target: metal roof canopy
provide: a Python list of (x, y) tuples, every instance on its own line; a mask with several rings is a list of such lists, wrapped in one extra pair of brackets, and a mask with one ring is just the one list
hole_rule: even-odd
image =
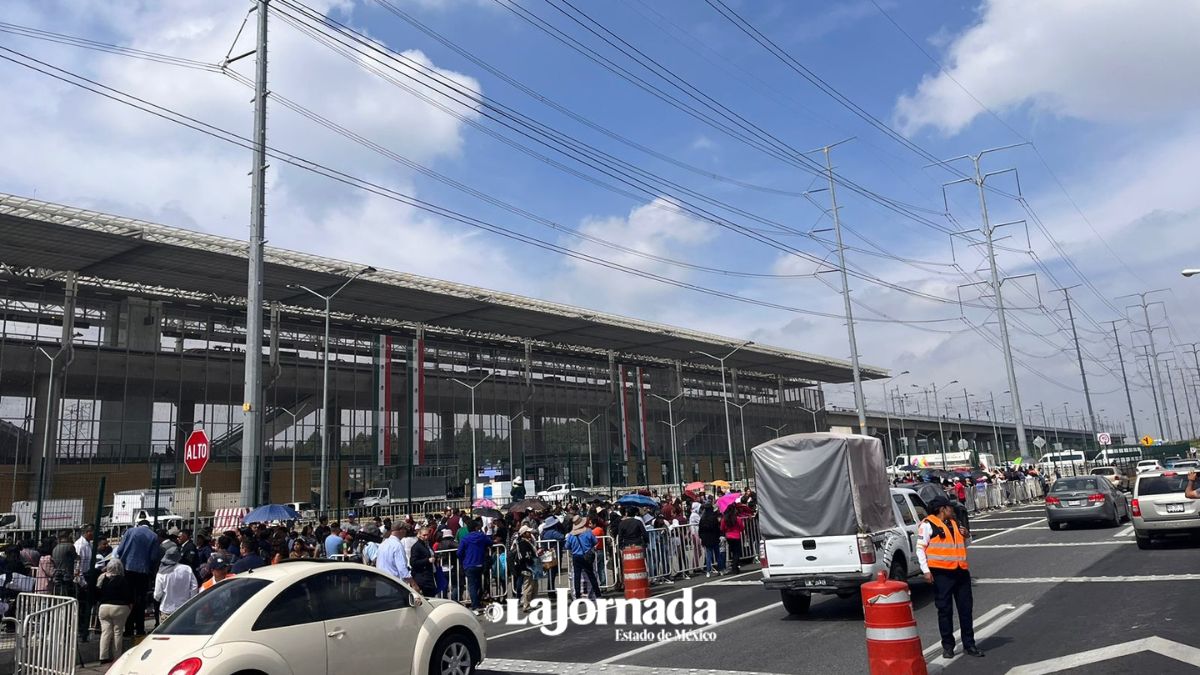
[[(13, 266), (76, 272), (91, 277), (244, 299), (247, 271), (247, 242), (0, 193), (0, 262)], [(705, 351), (721, 356), (744, 341), (403, 273), (381, 270), (356, 280), (336, 297), (339, 312), (466, 331), (474, 331), (625, 354), (700, 364), (711, 361), (692, 352)], [(286, 288), (290, 284), (304, 285), (324, 294), (334, 290), (363, 265), (270, 247), (265, 247), (264, 299), (294, 306), (316, 307), (318, 300), (307, 293)], [(739, 370), (833, 383), (851, 380), (850, 362), (755, 343), (737, 352), (726, 364)], [(887, 370), (863, 366), (863, 378), (887, 377)]]

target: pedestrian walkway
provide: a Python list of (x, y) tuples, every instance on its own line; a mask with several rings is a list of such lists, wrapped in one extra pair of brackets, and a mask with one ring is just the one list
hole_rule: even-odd
[[(625, 675), (728, 675), (729, 671), (720, 669), (678, 668), (645, 666), (573, 663), (512, 659), (486, 659), (480, 668), (481, 673), (558, 674), (565, 675), (611, 675), (618, 673)], [(744, 675), (776, 675), (771, 673), (745, 671)]]

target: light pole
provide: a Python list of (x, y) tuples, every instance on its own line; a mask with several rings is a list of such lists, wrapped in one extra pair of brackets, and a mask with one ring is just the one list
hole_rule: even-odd
[[(293, 443), (291, 450), (291, 501), (296, 503), (296, 443)], [(298, 422), (296, 414), (289, 410), (284, 408), (279, 408), (279, 411), (288, 414), (293, 421), (291, 426), (294, 430)], [(311, 489), (311, 481), (310, 486)]]
[(510, 470), (510, 484), (515, 472), (515, 468), (512, 433), (512, 422), (524, 415), (524, 409), (512, 416), (506, 418), (508, 425), (508, 440), (510, 460), (509, 468)]
[(819, 431), (817, 424), (817, 416), (818, 409), (809, 409), (799, 405), (795, 406), (802, 411), (807, 412), (811, 414), (813, 419), (813, 429), (814, 433)]
[(47, 388), (47, 397), (43, 430), (43, 439), (42, 456), (39, 468), (37, 488), (37, 510), (35, 514), (35, 528), (38, 541), (40, 541), (42, 533), (42, 513), (43, 509), (45, 476), (50, 454), (50, 439), (52, 435), (57, 435), (57, 429), (52, 427), (52, 404), (55, 398), (54, 376), (57, 359), (64, 354), (65, 349), (61, 349), (52, 356), (48, 351), (39, 346), (38, 351), (50, 361)]
[(887, 441), (888, 451), (893, 464), (895, 459), (895, 453), (894, 446), (892, 441), (890, 425), (890, 405), (888, 393), (888, 386), (892, 380), (910, 373), (910, 371), (906, 370), (882, 380), (884, 393), (884, 402), (885, 422), (887, 433)]
[(1185, 269), (1181, 271), (1182, 276), (1187, 277), (1191, 277), (1200, 274), (1200, 269), (1192, 268), (1188, 268), (1190, 269)]
[(587, 420), (580, 417), (573, 418), (577, 421), (585, 424), (587, 429), (588, 449), (588, 464), (587, 477), (590, 487), (595, 483), (592, 477), (593, 469), (593, 456), (592, 441), (591, 424), (602, 416), (602, 414), (598, 414)]
[[(940, 403), (938, 389), (936, 382), (931, 384), (932, 389), (934, 396), (934, 409), (937, 415), (941, 448), (942, 466), (943, 471), (947, 469), (946, 448), (946, 440), (942, 421), (943, 415), (940, 409)], [(958, 380), (953, 380), (942, 387), (958, 384)], [(922, 389), (917, 384), (911, 384), (913, 388)]]
[(468, 496), (468, 503), (472, 502), (475, 498), (475, 490), (478, 473), (477, 458), (477, 449), (478, 419), (476, 418), (475, 395), (476, 388), (492, 376), (493, 372), (490, 372), (477, 382), (473, 384), (469, 384), (453, 377), (452, 381), (466, 387), (470, 392), (470, 413), (472, 426), (471, 433), (472, 463), (470, 482), (470, 493)]
[(736, 480), (733, 451), (728, 399), (726, 386), (725, 361), (742, 349), (753, 344), (753, 341), (747, 341), (733, 349), (721, 358), (703, 351), (694, 351), (690, 353), (706, 356), (718, 362), (721, 375), (722, 392), (727, 440), (727, 446), (730, 465), (730, 474), (729, 479), (731, 483)]
[(329, 480), (328, 471), (329, 449), (329, 356), (331, 300), (352, 282), (365, 274), (377, 271), (374, 267), (367, 267), (358, 271), (327, 296), (306, 286), (297, 284), (288, 284), (287, 288), (295, 290), (303, 290), (324, 301), (323, 383), (322, 388), (322, 423), (320, 483), (321, 491), (319, 512), (323, 515), (327, 512), (329, 501)]
[(746, 475), (744, 477), (748, 482), (749, 459), (745, 433), (744, 414), (744, 408), (752, 402), (749, 398), (743, 403), (730, 403), (739, 409), (739, 422), (741, 433), (741, 439), (743, 447), (744, 463), (745, 471)]
[(682, 485), (682, 474), (679, 469), (679, 462), (677, 446), (677, 437), (676, 430), (677, 426), (681, 425), (685, 420), (675, 423), (673, 416), (673, 403), (684, 395), (682, 391), (669, 399), (657, 394), (651, 394), (651, 396), (660, 400), (667, 404), (669, 421), (665, 422), (670, 428), (670, 433), (672, 456), (673, 478)]
[(777, 437), (779, 437), (782, 430), (789, 425), (786, 423), (776, 427), (768, 425), (762, 425), (767, 429), (771, 431)]

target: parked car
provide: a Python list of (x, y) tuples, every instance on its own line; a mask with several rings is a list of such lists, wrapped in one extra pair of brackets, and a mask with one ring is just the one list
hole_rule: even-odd
[(1181, 470), (1185, 471), (1200, 468), (1200, 460), (1192, 459), (1176, 459), (1167, 462), (1164, 468), (1177, 471)]
[(1129, 490), (1129, 480), (1117, 467), (1111, 466), (1100, 466), (1092, 469), (1090, 474), (1108, 479), (1113, 486), (1120, 490)]
[(485, 656), (486, 638), (478, 621), (469, 610), (450, 600), (422, 598), (399, 580), (373, 568), (355, 564), (311, 561), (289, 561), (228, 579), (194, 597), (174, 613), (143, 642), (130, 649), (108, 670), (109, 675), (132, 675), (136, 673), (168, 673), (175, 675), (229, 675), (247, 673), (289, 673), (295, 675), (324, 675), (328, 673), (391, 673), (445, 675), (470, 675)]
[(1163, 468), (1157, 459), (1148, 459), (1139, 461), (1136, 466), (1136, 472), (1140, 474), (1147, 471), (1153, 471), (1160, 470)]
[(1169, 470), (1140, 473), (1134, 486), (1131, 504), (1132, 520), (1136, 539), (1139, 549), (1151, 548), (1155, 537), (1179, 533), (1200, 533), (1200, 501), (1186, 498), (1187, 473)]
[(1045, 499), (1045, 508), (1048, 525), (1051, 530), (1058, 530), (1065, 522), (1102, 522), (1115, 527), (1129, 517), (1130, 511), (1125, 495), (1115, 488), (1110, 481), (1100, 476), (1074, 476), (1061, 478), (1055, 482)]
[(566, 499), (571, 491), (576, 489), (574, 483), (552, 484), (544, 490), (537, 492), (535, 496), (547, 502), (553, 502), (562, 501)]

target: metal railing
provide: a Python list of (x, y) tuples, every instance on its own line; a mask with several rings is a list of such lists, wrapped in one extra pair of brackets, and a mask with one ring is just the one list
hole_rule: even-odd
[(14, 655), (15, 668), (14, 675), (73, 675), (77, 661), (78, 604), (75, 598), (43, 594), (21, 593), (17, 599), (16, 618), (4, 618), (4, 623), (13, 625), (16, 637)]

